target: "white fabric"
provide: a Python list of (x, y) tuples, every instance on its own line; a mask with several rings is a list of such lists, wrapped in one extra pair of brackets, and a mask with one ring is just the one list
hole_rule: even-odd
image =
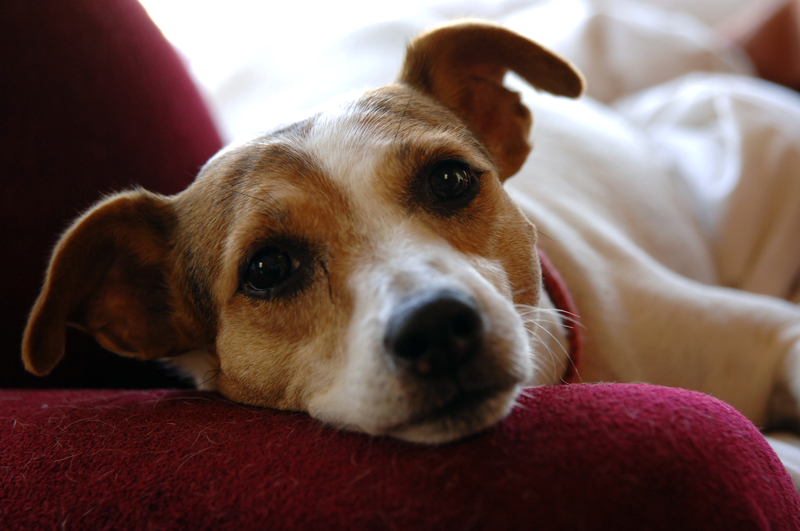
[(703, 23), (718, 24), (750, 0), (650, 0), (644, 3), (625, 0), (414, 0), (366, 3), (359, 0), (276, 2), (253, 0), (231, 0), (223, 4), (213, 0), (142, 0), (152, 17), (182, 53), (214, 109), (220, 126), (230, 140), (291, 120), (297, 113), (318, 105), (341, 93), (386, 84), (394, 79), (409, 40), (419, 32), (435, 24), (460, 17), (475, 17), (498, 21), (553, 48), (574, 61), (587, 74), (590, 95), (604, 102), (672, 78), (688, 70), (749, 71), (746, 61)]
[(797, 283), (800, 270), (800, 128), (800, 95), (760, 80), (739, 76), (693, 73), (674, 81), (635, 95), (619, 103), (617, 108), (647, 134), (682, 181), (713, 246), (720, 284), (795, 301), (800, 300)]

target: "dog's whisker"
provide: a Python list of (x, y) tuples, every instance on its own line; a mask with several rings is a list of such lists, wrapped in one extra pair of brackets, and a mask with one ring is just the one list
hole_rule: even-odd
[(402, 114), (399, 121), (398, 120), (398, 125), (393, 138), (392, 144), (396, 144), (398, 136), (400, 132), (407, 113), (409, 107), (411, 103), (411, 97), (409, 96), (407, 100)]
[(261, 203), (268, 205), (276, 209), (276, 202), (269, 196), (266, 198), (256, 196), (233, 188), (229, 188), (220, 183), (213, 183), (218, 188), (224, 191), (223, 197), (228, 198), (235, 196), (240, 196)]
[[(560, 309), (538, 308), (534, 308), (533, 311), (536, 311), (542, 314), (553, 314), (558, 316), (559, 322), (567, 328), (573, 328), (575, 325), (585, 330), (585, 326), (580, 321), (580, 317), (576, 314)], [(541, 321), (544, 322), (553, 322), (551, 321)]]
[(538, 289), (538, 285), (529, 285), (531, 286), (524, 287), (512, 292), (511, 297), (515, 298), (530, 291)]
[[(198, 385), (203, 386), (214, 380), (216, 378), (222, 373), (222, 369), (218, 369), (214, 370), (209, 370), (209, 371), (205, 373), (203, 381)], [(209, 376), (212, 372), (214, 374), (210, 376)]]
[[(552, 363), (552, 369), (555, 374), (557, 369), (556, 364), (556, 358), (555, 354), (550, 347), (536, 331), (526, 326), (526, 329), (532, 338), (537, 343), (543, 347), (545, 351), (549, 356)], [(543, 362), (546, 358), (543, 356), (536, 359), (535, 357), (533, 361), (535, 368), (540, 368), (539, 360)]]
[(518, 408), (527, 411), (530, 409), (519, 401), (520, 400), (515, 399), (512, 406), (512, 410)]
[(533, 395), (528, 392), (527, 388), (521, 389), (518, 395), (526, 398), (531, 399), (533, 398)]
[[(571, 328), (563, 322), (565, 317), (562, 313), (555, 310), (545, 309), (527, 305), (518, 304), (514, 307), (522, 318), (526, 329), (534, 340), (545, 349), (542, 354), (546, 353), (552, 363), (551, 367), (554, 374), (558, 373), (558, 366), (561, 366), (562, 371), (567, 370), (567, 365), (565, 359), (569, 359), (569, 353), (565, 347), (545, 325), (559, 325)], [(548, 343), (536, 330), (540, 330), (547, 334), (559, 347), (566, 356), (557, 356)], [(542, 316), (552, 316), (556, 319), (550, 319), (542, 318)], [(541, 361), (547, 358), (543, 355)]]
[(562, 349), (565, 353), (567, 352), (563, 345), (561, 345), (561, 342), (557, 339), (555, 335), (543, 325), (537, 321), (530, 321), (532, 324), (538, 327), (554, 340)]
[(551, 236), (547, 233), (538, 228), (537, 230), (537, 234), (551, 241), (555, 242), (559, 242), (564, 241), (560, 238), (558, 238)]
[[(558, 371), (558, 363), (561, 367), (561, 372), (566, 371), (568, 366), (565, 360), (569, 359), (569, 354), (565, 347), (544, 327), (536, 323), (534, 323), (545, 331), (548, 335), (554, 339), (562, 351), (565, 355), (565, 357), (559, 358), (546, 342), (545, 342), (540, 339), (540, 343), (544, 345), (550, 357), (554, 374)], [(537, 337), (539, 337), (537, 333)]]
[(558, 309), (550, 310), (554, 313), (558, 314), (562, 320), (585, 329), (585, 327), (580, 321), (580, 316), (571, 312), (564, 310)]

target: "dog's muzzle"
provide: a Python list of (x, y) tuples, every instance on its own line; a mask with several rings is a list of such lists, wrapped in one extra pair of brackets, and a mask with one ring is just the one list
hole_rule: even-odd
[(384, 344), (397, 366), (423, 377), (436, 379), (451, 377), (480, 351), (483, 339), (483, 324), (481, 314), (473, 298), (462, 292), (448, 289), (414, 296), (397, 307), (389, 319), (384, 340)]

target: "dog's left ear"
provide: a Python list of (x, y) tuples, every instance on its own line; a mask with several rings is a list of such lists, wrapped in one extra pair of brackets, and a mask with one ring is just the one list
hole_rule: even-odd
[(398, 81), (412, 86), (430, 95), (459, 114), (484, 143), (496, 159), (501, 179), (506, 179), (518, 171), (531, 149), (528, 140), (532, 119), (529, 111), (521, 102), (519, 95), (505, 88), (503, 84), (504, 75), (511, 69), (535, 87), (556, 95), (577, 98), (583, 92), (584, 82), (582, 76), (569, 62), (552, 52), (520, 35), (494, 24), (472, 21), (462, 21), (439, 27), (421, 35), (410, 44)]
[(47, 375), (65, 355), (65, 326), (74, 325), (90, 333), (106, 348), (122, 355), (145, 360), (177, 355), (210, 343), (211, 334), (181, 297), (184, 283), (176, 273), (184, 268), (176, 258), (174, 237), (177, 221), (172, 199), (140, 190), (134, 190), (112, 196), (100, 202), (75, 222), (62, 237), (55, 249), (42, 291), (31, 313), (23, 340), (22, 357), (27, 370), (38, 375)]

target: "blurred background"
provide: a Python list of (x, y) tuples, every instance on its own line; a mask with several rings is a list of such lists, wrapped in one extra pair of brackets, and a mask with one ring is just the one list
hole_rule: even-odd
[[(368, 2), (354, 0), (285, 2), (250, 0), (142, 0), (143, 5), (186, 62), (211, 106), (221, 130), (227, 140), (288, 121), (299, 111), (317, 105), (342, 92), (389, 83), (397, 72), (406, 43), (414, 34), (437, 23), (459, 17), (478, 17), (499, 21), (559, 51), (577, 63), (589, 54), (623, 52), (636, 55), (650, 49), (654, 36), (664, 35), (662, 55), (673, 52), (663, 67), (676, 63), (676, 54), (682, 54), (681, 59), (707, 54), (697, 65), (700, 69), (714, 69), (713, 60), (733, 61), (719, 38), (719, 28), (727, 25), (749, 7), (759, 4), (764, 11), (776, 2), (747, 0), (499, 0)], [(593, 69), (579, 63), (590, 79), (592, 96), (605, 101), (621, 95), (602, 80), (591, 80)], [(740, 60), (734, 70), (747, 70), (747, 66)]]

